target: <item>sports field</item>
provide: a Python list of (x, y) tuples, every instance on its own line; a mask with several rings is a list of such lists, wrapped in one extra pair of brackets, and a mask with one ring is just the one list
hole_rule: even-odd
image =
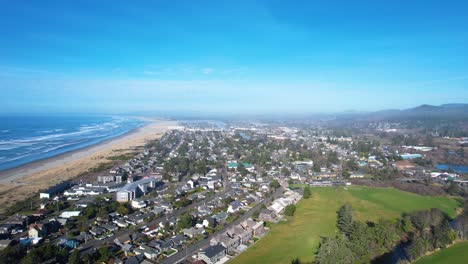
[(417, 264), (437, 264), (441, 263), (460, 264), (464, 264), (468, 263), (468, 241), (464, 241), (466, 242), (461, 242), (442, 250), (428, 256), (422, 258), (414, 263)]
[(235, 259), (231, 263), (290, 263), (293, 258), (299, 257), (301, 261), (313, 261), (321, 236), (329, 236), (335, 232), (336, 212), (340, 206), (346, 203), (352, 204), (355, 218), (359, 220), (368, 220), (375, 221), (380, 218), (391, 219), (397, 218), (404, 212), (434, 208), (439, 208), (451, 217), (455, 215), (458, 202), (451, 198), (422, 196), (389, 188), (375, 188), (355, 186), (347, 188), (312, 188), (312, 198), (302, 200), (298, 203), (296, 214), (285, 221), (273, 226), (268, 235), (259, 241)]

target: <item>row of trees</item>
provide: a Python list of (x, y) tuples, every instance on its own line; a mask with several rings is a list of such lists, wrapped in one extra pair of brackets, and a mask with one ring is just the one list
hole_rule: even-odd
[[(432, 251), (438, 248), (443, 248), (452, 243), (456, 237), (456, 232), (450, 228), (447, 216), (438, 209), (433, 209), (405, 214), (396, 222), (392, 221), (380, 220), (376, 223), (370, 222), (365, 223), (353, 220), (353, 211), (351, 205), (346, 204), (337, 211), (337, 226), (339, 233), (332, 237), (326, 237), (322, 239), (316, 258), (316, 263), (359, 263), (368, 262), (382, 255), (387, 252), (391, 252), (394, 247), (399, 244), (402, 249), (397, 257), (406, 261), (411, 261), (423, 255), (428, 251)], [(468, 229), (467, 221), (459, 220), (466, 224), (466, 229), (462, 229), (465, 236)]]
[(456, 232), (450, 227), (447, 216), (442, 213), (439, 209), (430, 209), (430, 210), (415, 212), (403, 216), (402, 221), (404, 224), (403, 226), (408, 235), (409, 241), (410, 242), (405, 245), (404, 250), (407, 259), (411, 261), (424, 255), (426, 252), (435, 250), (439, 248), (444, 248), (456, 239)]
[(43, 244), (39, 246), (35, 247), (28, 251), (27, 247), (23, 246), (19, 244), (15, 244), (17, 245), (10, 246), (0, 251), (0, 263), (12, 263), (31, 264), (40, 263), (54, 258), (57, 261), (54, 263), (67, 263), (68, 259), (68, 251), (51, 244)]

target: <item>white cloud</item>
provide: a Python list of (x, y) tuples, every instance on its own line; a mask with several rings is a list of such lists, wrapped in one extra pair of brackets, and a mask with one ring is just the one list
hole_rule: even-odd
[(202, 73), (207, 75), (210, 74), (215, 70), (211, 68), (203, 68), (202, 71)]
[(142, 72), (146, 75), (158, 75), (161, 73), (157, 71), (152, 71), (146, 70)]

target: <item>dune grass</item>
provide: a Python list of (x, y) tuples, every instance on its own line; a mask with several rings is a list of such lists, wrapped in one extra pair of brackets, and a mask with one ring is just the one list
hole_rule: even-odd
[(303, 261), (313, 261), (321, 236), (330, 236), (336, 232), (336, 212), (340, 206), (346, 203), (352, 204), (355, 218), (363, 221), (367, 220), (376, 221), (380, 218), (389, 219), (395, 219), (405, 212), (434, 208), (438, 208), (452, 217), (456, 214), (456, 209), (459, 205), (457, 200), (447, 197), (435, 197), (421, 196), (390, 188), (375, 188), (355, 186), (347, 188), (313, 188), (311, 198), (302, 200), (298, 203), (296, 212), (293, 217), (286, 218), (287, 222), (281, 222), (273, 226), (268, 235), (259, 241), (239, 256), (229, 263), (289, 263), (294, 258), (298, 257)]

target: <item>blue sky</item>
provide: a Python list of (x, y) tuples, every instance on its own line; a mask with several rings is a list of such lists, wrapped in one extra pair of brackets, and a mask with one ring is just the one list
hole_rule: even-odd
[(421, 104), (468, 103), (468, 3), (464, 1), (238, 1), (136, 1), (106, 1), (14, 1), (0, 0), (0, 91), (0, 112), (95, 112), (114, 113), (161, 110), (172, 111), (194, 111), (218, 113), (331, 112), (350, 110), (376, 110), (392, 108), (407, 108)]

